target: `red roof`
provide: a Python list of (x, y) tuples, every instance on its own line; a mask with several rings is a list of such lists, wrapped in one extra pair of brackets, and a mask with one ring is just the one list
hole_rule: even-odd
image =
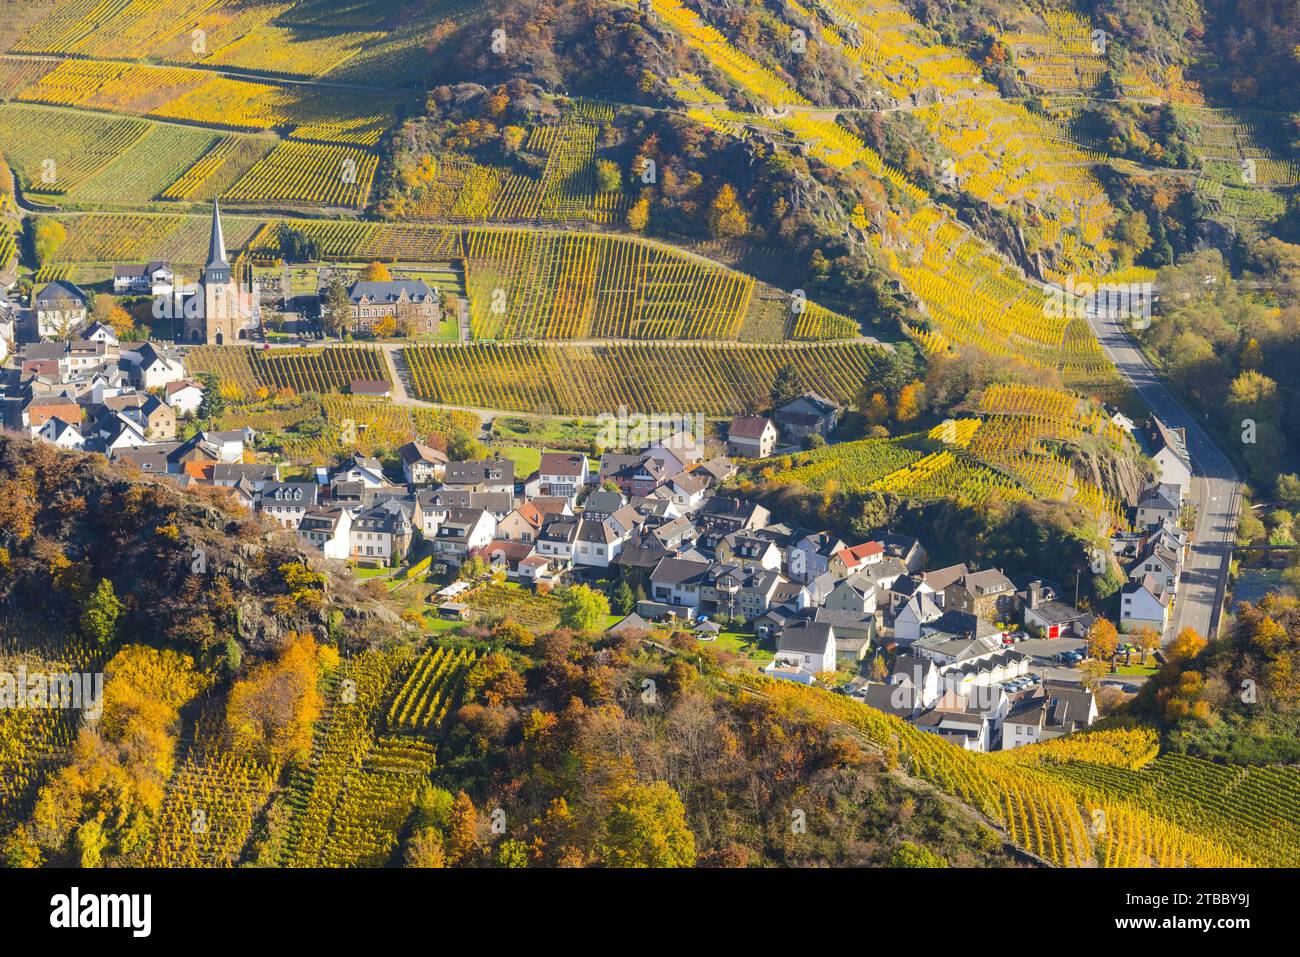
[(868, 558), (874, 555), (882, 555), (884, 551), (883, 543), (876, 541), (872, 541), (855, 546), (843, 548), (837, 554), (846, 565), (851, 567), (860, 564)]

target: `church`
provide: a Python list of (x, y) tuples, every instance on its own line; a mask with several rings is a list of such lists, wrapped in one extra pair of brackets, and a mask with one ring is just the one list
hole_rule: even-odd
[(233, 275), (226, 253), (219, 206), (214, 201), (208, 256), (197, 286), (186, 292), (180, 313), (183, 318), (183, 328), (180, 343), (219, 345), (248, 341), (260, 327), (260, 312), (253, 288), (242, 288)]

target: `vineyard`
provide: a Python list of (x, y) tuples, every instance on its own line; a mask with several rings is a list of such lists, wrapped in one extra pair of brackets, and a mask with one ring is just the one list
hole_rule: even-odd
[(294, 78), (329, 77), (398, 86), (420, 77), (420, 42), (433, 27), (463, 19), (476, 8), (462, 0), (447, 0), (425, 5), (394, 23), (385, 4), (366, 3), (322, 6), (314, 0), (235, 5), (202, 0), (66, 0), (16, 33), (12, 49), (30, 54), (71, 54), (85, 58), (114, 57), (129, 49), (138, 58), (184, 65), (220, 66)]
[(378, 164), (378, 156), (372, 152), (345, 146), (305, 143), (290, 140), (279, 144), (221, 195), (230, 202), (280, 202), (332, 206), (365, 206)]
[(458, 699), (465, 673), (475, 660), (473, 653), (432, 648), (413, 661), (409, 653), (368, 651), (343, 665), (334, 679), (326, 711), (319, 722), (310, 762), (290, 783), (285, 804), (293, 817), (280, 862), (287, 866), (378, 866), (389, 863), (413, 806), (418, 789), (435, 765), (435, 739), (445, 718)]
[(262, 350), (251, 347), (245, 348), (202, 346), (188, 348), (186, 355), (187, 367), (196, 373), (214, 373), (222, 380), (223, 387), (233, 386), (237, 391), (227, 396), (236, 401), (250, 398), (260, 389), (326, 393), (345, 390), (353, 379), (388, 380), (387, 366), (379, 350), (372, 347), (329, 347), (318, 349), (288, 349)]
[[(8, 830), (30, 814), (41, 787), (49, 775), (65, 762), (73, 746), (79, 726), (80, 712), (70, 708), (0, 707), (0, 829)], [(0, 616), (0, 671), (13, 674), (24, 668), (31, 673), (55, 674), (59, 673), (82, 674), (101, 670), (106, 657), (105, 650), (94, 648), (79, 638), (70, 638), (30, 620), (17, 620)]]
[(410, 347), (400, 350), (416, 395), (430, 401), (459, 406), (564, 415), (593, 415), (617, 409), (680, 409), (712, 416), (724, 416), (764, 406), (776, 372), (786, 364), (794, 365), (806, 387), (838, 402), (849, 402), (874, 374), (879, 347), (853, 343), (771, 346), (706, 343), (612, 343), (602, 345), (529, 343), (442, 345)]
[(90, 114), (61, 113), (19, 104), (0, 104), (0, 149), (22, 182), (35, 193), (68, 194), (131, 148), (148, 131), (148, 124), (141, 120)]
[(466, 602), (482, 621), (494, 622), (508, 619), (537, 632), (547, 632), (558, 626), (560, 619), (560, 602), (556, 597), (531, 592), (515, 586), (493, 583), (475, 591), (466, 597)]
[(801, 484), (815, 491), (823, 491), (829, 487), (847, 491), (865, 488), (888, 475), (914, 463), (923, 457), (923, 453), (904, 444), (908, 439), (869, 439), (826, 446), (794, 457), (789, 469), (783, 468), (773, 476), (773, 480), (781, 484)]
[(872, 489), (918, 499), (950, 497), (969, 503), (980, 503), (996, 492), (1004, 496), (1055, 499), (1075, 502), (1109, 528), (1127, 529), (1124, 505), (1093, 484), (1078, 477), (1066, 457), (1041, 445), (1043, 441), (1078, 442), (1087, 435), (1117, 447), (1123, 443), (1123, 433), (1099, 409), (1079, 396), (1057, 390), (1015, 385), (994, 385), (985, 390), (979, 416), (945, 421), (925, 434), (839, 443), (793, 456), (779, 469), (763, 468), (762, 476), (779, 484), (799, 484), (818, 492)]
[(748, 276), (645, 242), (622, 237), (548, 234), (519, 230), (470, 230), (463, 233), (472, 333), (477, 339), (544, 338), (733, 339), (740, 335), (753, 292), (754, 281)]
[[(690, 115), (724, 132), (744, 137), (747, 127), (779, 131), (830, 166), (841, 169), (859, 164), (906, 201), (903, 214), (892, 210), (872, 240), (928, 320), (927, 327), (910, 331), (927, 353), (965, 343), (1045, 369), (1060, 369), (1072, 385), (1107, 392), (1117, 388), (1115, 373), (1084, 321), (1052, 318), (1043, 289), (1007, 263), (1001, 255), (837, 122), (804, 113), (749, 114), (696, 108)], [(867, 5), (845, 0), (820, 0), (817, 7), (833, 24), (822, 29), (822, 39), (846, 55), (895, 98), (959, 94), (958, 99), (930, 112), (930, 128), (954, 159), (953, 174), (959, 185), (996, 206), (1030, 199), (1042, 205), (1040, 232), (1056, 247), (1062, 268), (1086, 269), (1104, 260), (1108, 241), (1100, 233), (1112, 212), (1086, 167), (1093, 161), (1066, 142), (1063, 133), (1017, 105), (1000, 102), (978, 76), (979, 70), (962, 55), (930, 42), (904, 9), (891, 0)], [(691, 44), (771, 111), (800, 99), (776, 77), (745, 86), (728, 66), (742, 60), (751, 64), (750, 75), (761, 69), (714, 31), (710, 43)], [(654, 0), (654, 6), (689, 39), (695, 14), (678, 8), (674, 0)], [(1040, 158), (1064, 152), (1065, 162), (1040, 169)], [(992, 138), (979, 132), (985, 124), (999, 128)]]
[[(990, 756), (968, 752), (888, 714), (834, 694), (785, 681), (736, 674), (734, 680), (757, 689), (768, 698), (805, 708), (859, 733), (908, 771), (984, 812), (1007, 832), (1009, 840), (1057, 866), (1233, 867), (1277, 861), (1289, 851), (1293, 860), (1297, 825), (1294, 804), (1282, 811), (1253, 810), (1256, 820), (1287, 826), (1276, 851), (1264, 840), (1234, 837), (1227, 825), (1231, 811), (1224, 792), (1209, 786), (1203, 793), (1220, 795), (1221, 806), (1185, 816), (1145, 792), (1099, 785), (1090, 791), (1071, 778), (1131, 781), (1149, 776), (1163, 782), (1167, 776), (1151, 772), (1163, 762), (1191, 760), (1163, 758), (1142, 772), (1129, 769), (1149, 757), (1150, 747), (1127, 737), (1108, 743), (1106, 736), (1131, 732), (1093, 732), (1070, 739), (1068, 744), (1033, 745)], [(1300, 771), (1267, 768), (1256, 784), (1274, 783), (1285, 794), (1296, 794)], [(1120, 756), (1120, 767), (1079, 763), (1080, 756)], [(1178, 785), (1169, 784), (1165, 793), (1175, 792)], [(1040, 763), (1039, 748), (1048, 749)]]
[(237, 862), (251, 831), (253, 821), (268, 798), (278, 773), (248, 758), (215, 748), (195, 749), (177, 768), (168, 783), (157, 822), (157, 836), (147, 866), (166, 867), (230, 867)]
[(1300, 770), (1280, 767), (1230, 767), (1171, 753), (1153, 760), (1150, 752), (1137, 762), (1114, 761), (1086, 746), (1091, 735), (1085, 735), (1080, 748), (1065, 761), (1058, 754), (1040, 760), (1029, 748), (1024, 756), (1014, 750), (1007, 757), (1064, 786), (1080, 800), (1104, 806), (1127, 802), (1158, 811), (1160, 817), (1210, 839), (1260, 866), (1288, 866), (1300, 851)]
[(623, 190), (603, 191), (598, 187), (595, 164), (598, 138), (602, 125), (614, 116), (611, 108), (601, 109), (582, 103), (555, 125), (533, 127), (524, 144), (526, 150), (543, 160), (542, 173), (535, 178), (452, 155), (427, 158), (420, 171), (422, 188), (407, 212), (414, 217), (463, 222), (510, 222), (514, 221), (567, 222), (621, 225), (628, 201)]

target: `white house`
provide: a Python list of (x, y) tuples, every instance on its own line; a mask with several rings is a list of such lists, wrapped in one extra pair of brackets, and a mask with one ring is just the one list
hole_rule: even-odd
[(327, 558), (342, 560), (349, 558), (350, 533), (352, 513), (349, 509), (337, 506), (332, 508), (310, 508), (303, 515), (297, 529), (297, 536), (300, 547), (314, 549)]
[(728, 453), (734, 456), (750, 458), (765, 458), (772, 454), (779, 436), (776, 426), (766, 417), (750, 414), (736, 416), (732, 421), (728, 430)]
[(1177, 523), (1180, 514), (1183, 493), (1177, 484), (1160, 482), (1153, 484), (1142, 490), (1136, 510), (1136, 523), (1139, 528), (1150, 528), (1157, 527), (1164, 523)]
[(95, 321), (88, 326), (82, 333), (80, 339), (93, 342), (101, 342), (108, 346), (120, 348), (120, 340), (115, 330), (105, 322)]
[(488, 546), (495, 536), (496, 520), (491, 513), (483, 509), (449, 509), (439, 526), (433, 540), (434, 554), (459, 565), (473, 551)]
[(564, 452), (542, 452), (538, 472), (540, 485), (539, 492), (544, 496), (565, 498), (571, 501), (575, 499), (578, 493), (589, 481), (589, 466), (585, 454)]
[(660, 560), (650, 574), (650, 597), (655, 601), (687, 608), (693, 616), (700, 603), (702, 589), (709, 578), (710, 566), (707, 562), (700, 562), (672, 557), (667, 557)]
[(580, 524), (580, 518), (569, 516), (560, 516), (549, 519), (537, 535), (536, 550), (538, 555), (562, 561), (573, 561)]
[(922, 637), (922, 626), (938, 619), (943, 615), (943, 611), (934, 600), (934, 592), (927, 590), (919, 590), (902, 607), (895, 616), (894, 625), (894, 638), (900, 643), (911, 643)]
[(837, 650), (834, 629), (828, 624), (806, 621), (801, 621), (786, 626), (779, 636), (776, 656), (764, 670), (771, 676), (812, 685), (818, 673), (835, 671)]
[(183, 362), (178, 358), (168, 355), (151, 342), (146, 342), (135, 350), (123, 353), (123, 359), (131, 364), (133, 377), (138, 387), (144, 390), (162, 389), (169, 383), (186, 378)]
[(49, 419), (41, 426), (37, 434), (41, 438), (61, 448), (68, 449), (83, 449), (85, 442), (84, 437), (76, 425), (71, 424), (56, 416)]
[(353, 455), (343, 463), (333, 474), (332, 481), (337, 482), (359, 482), (367, 488), (379, 488), (391, 484), (384, 478), (381, 463), (377, 458)]
[(1151, 573), (1145, 573), (1139, 582), (1131, 582), (1121, 590), (1120, 630), (1131, 631), (1144, 627), (1149, 627), (1163, 634), (1169, 622), (1173, 603), (1174, 589), (1164, 587)]
[(75, 331), (85, 324), (88, 315), (86, 295), (78, 286), (68, 280), (54, 280), (46, 285), (33, 298), (32, 304), (36, 322), (37, 336), (42, 339), (70, 339)]
[(1151, 543), (1129, 570), (1129, 579), (1133, 582), (1140, 582), (1145, 575), (1151, 574), (1165, 591), (1176, 588), (1181, 569), (1179, 553), (1161, 544)]
[(630, 536), (631, 528), (623, 525), (613, 518), (608, 518), (602, 521), (583, 518), (579, 524), (572, 554), (573, 560), (575, 564), (606, 568), (617, 558)]
[(1153, 462), (1160, 483), (1174, 485), (1179, 489), (1180, 500), (1190, 493), (1192, 473), (1192, 463), (1186, 443), (1185, 429), (1168, 427), (1161, 419), (1153, 415), (1145, 435), (1147, 450)]
[(284, 528), (297, 529), (307, 512), (317, 506), (317, 494), (320, 487), (313, 483), (293, 482), (273, 482), (265, 484), (258, 495), (257, 506), (263, 515), (271, 519)]
[(1099, 715), (1095, 695), (1081, 685), (1048, 680), (1042, 686), (1016, 696), (1002, 723), (1001, 750), (1008, 750), (1071, 733), (1091, 726)]
[(200, 381), (192, 379), (182, 379), (168, 383), (164, 389), (164, 401), (180, 415), (197, 414), (204, 395), (204, 386)]

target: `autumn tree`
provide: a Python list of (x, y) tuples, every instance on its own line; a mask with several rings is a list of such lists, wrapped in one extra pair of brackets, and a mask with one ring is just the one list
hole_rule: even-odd
[(750, 228), (748, 217), (740, 204), (734, 188), (729, 183), (723, 183), (710, 206), (709, 217), (710, 228), (715, 238), (733, 238), (746, 235)]
[(648, 224), (650, 205), (649, 197), (643, 194), (629, 209), (627, 215), (627, 227), (636, 232), (644, 232)]
[(378, 261), (373, 261), (360, 269), (359, 278), (364, 281), (391, 281), (392, 277), (391, 273), (387, 266), (383, 263)]
[(478, 813), (471, 799), (464, 791), (460, 791), (454, 799), (451, 810), (447, 854), (448, 861), (453, 864), (462, 864), (471, 861), (478, 851)]
[(125, 340), (135, 332), (135, 322), (130, 313), (120, 306), (114, 306), (107, 315), (104, 322), (112, 328), (119, 339)]
[(919, 415), (922, 401), (924, 396), (924, 386), (918, 381), (914, 381), (900, 389), (895, 407), (895, 417), (899, 423), (911, 422)]
[(1144, 626), (1135, 633), (1134, 640), (1137, 647), (1141, 652), (1141, 663), (1145, 666), (1149, 654), (1159, 649), (1161, 640), (1161, 636), (1155, 629)]
[(561, 596), (561, 626), (585, 633), (591, 633), (601, 629), (610, 613), (609, 601), (604, 594), (585, 585), (578, 584), (565, 589)]
[(1087, 646), (1090, 655), (1098, 660), (1110, 662), (1115, 656), (1118, 649), (1118, 633), (1115, 627), (1108, 619), (1098, 617), (1089, 630), (1087, 636)]
[(398, 328), (396, 318), (389, 316), (385, 316), (374, 323), (372, 329), (373, 335), (377, 338), (392, 338), (396, 333)]
[(664, 781), (656, 781), (650, 784), (629, 786), (615, 802), (607, 819), (600, 853), (608, 865), (623, 867), (693, 867), (696, 859), (695, 837), (686, 823), (685, 810), (676, 791)]
[(1181, 663), (1190, 661), (1198, 656), (1206, 645), (1205, 639), (1191, 627), (1184, 627), (1177, 635), (1166, 651), (1166, 658), (1171, 661)]
[(45, 265), (53, 259), (67, 238), (66, 228), (59, 221), (44, 217), (38, 217), (34, 222), (32, 229), (32, 244), (39, 265)]
[(405, 863), (408, 868), (442, 868), (446, 866), (446, 854), (443, 836), (436, 828), (427, 827), (415, 830), (408, 842), (405, 854)]
[(622, 184), (622, 175), (618, 164), (610, 160), (604, 159), (597, 159), (595, 163), (596, 178), (598, 191), (605, 193), (619, 192)]
[(238, 753), (251, 754), (267, 765), (300, 761), (311, 751), (312, 725), (322, 710), (318, 688), (319, 658), (317, 645), (311, 634), (295, 634), (276, 660), (254, 666), (246, 678), (235, 682), (230, 691), (226, 711), (226, 723), (233, 750)]

